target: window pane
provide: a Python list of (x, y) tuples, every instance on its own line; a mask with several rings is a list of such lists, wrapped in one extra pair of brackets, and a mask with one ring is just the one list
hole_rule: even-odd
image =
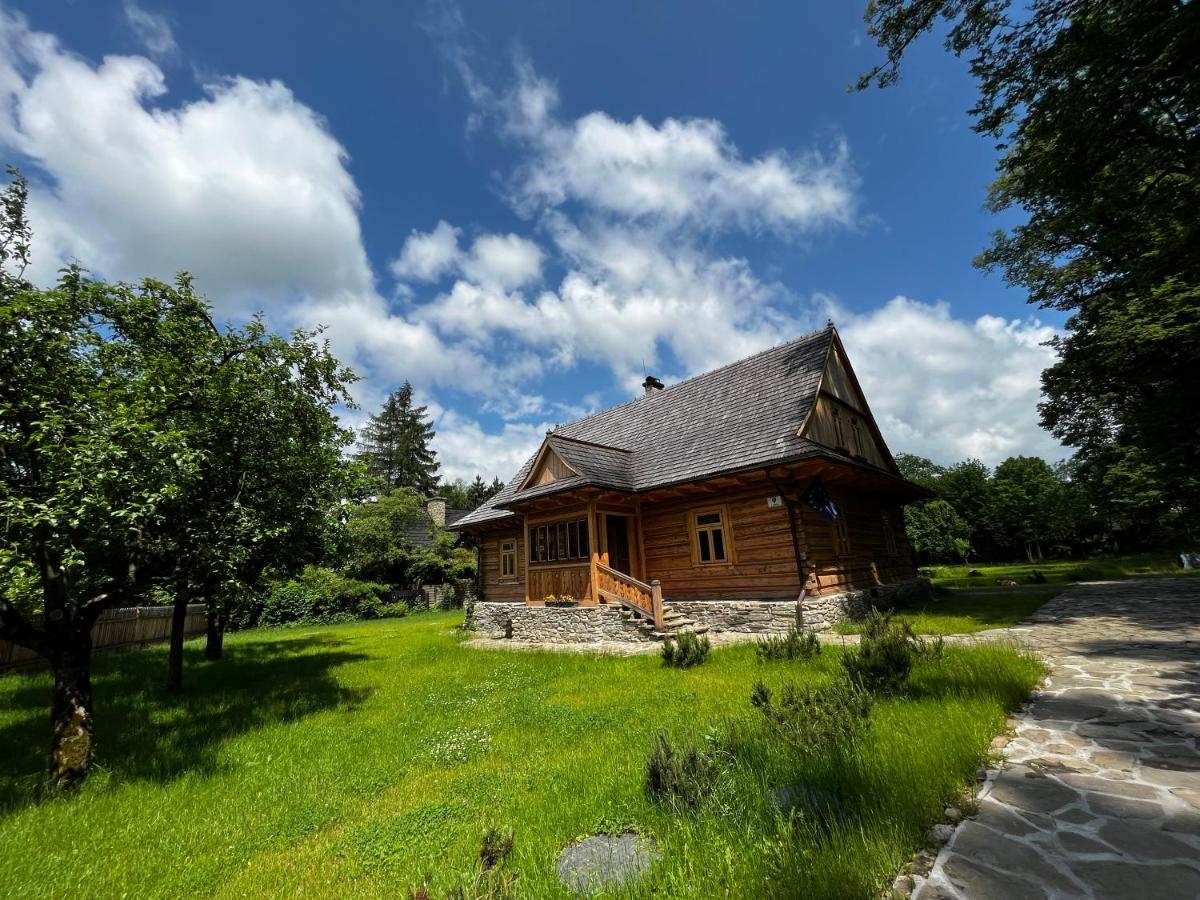
[(537, 528), (538, 550), (538, 561), (544, 561), (547, 559), (547, 532), (545, 526), (541, 526)]
[(697, 523), (700, 525), (720, 524), (720, 513), (710, 513), (697, 516)]
[(569, 552), (567, 523), (561, 523), (557, 526), (558, 538), (558, 542), (560, 559), (570, 559), (573, 555)]
[(700, 557), (701, 562), (706, 562), (711, 561), (711, 554), (709, 540), (709, 535), (707, 531), (700, 531), (698, 534)]
[(579, 523), (579, 534), (580, 556), (586, 558), (590, 556), (590, 539), (587, 520), (581, 520)]
[(571, 522), (566, 524), (567, 532), (567, 553), (568, 557), (573, 559), (578, 557), (578, 526), (577, 522)]
[(548, 559), (552, 561), (559, 559), (557, 541), (557, 530), (555, 526), (547, 526), (548, 534)]
[(515, 546), (515, 542), (512, 541), (502, 542), (501, 549), (507, 552), (513, 550)]
[(712, 529), (712, 535), (714, 558), (717, 560), (726, 560), (722, 529)]

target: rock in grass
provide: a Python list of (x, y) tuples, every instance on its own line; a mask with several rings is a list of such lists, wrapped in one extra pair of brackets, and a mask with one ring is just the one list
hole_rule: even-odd
[(578, 893), (583, 893), (612, 888), (631, 883), (647, 871), (661, 856), (653, 839), (633, 832), (627, 832), (620, 834), (600, 834), (591, 836), (568, 847), (560, 855), (556, 868), (560, 881), (569, 889)]
[(954, 827), (951, 825), (940, 823), (932, 826), (927, 833), (927, 839), (931, 844), (936, 845), (946, 844), (954, 833)]
[(959, 822), (963, 817), (962, 812), (957, 807), (951, 806), (947, 806), (944, 811), (945, 816), (948, 822), (953, 823)]
[(901, 874), (896, 877), (892, 885), (893, 897), (902, 898), (910, 897), (915, 887), (914, 879), (910, 875)]

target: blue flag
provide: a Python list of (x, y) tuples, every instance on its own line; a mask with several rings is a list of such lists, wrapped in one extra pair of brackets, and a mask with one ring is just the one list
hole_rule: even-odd
[(835, 522), (839, 515), (837, 508), (832, 499), (823, 487), (819, 481), (814, 481), (807, 491), (803, 494), (801, 499), (831, 524)]

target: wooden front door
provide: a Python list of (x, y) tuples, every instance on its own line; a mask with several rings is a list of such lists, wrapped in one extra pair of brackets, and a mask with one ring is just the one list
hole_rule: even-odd
[(610, 567), (626, 574), (632, 574), (631, 567), (630, 533), (629, 518), (623, 515), (605, 514), (605, 529), (606, 551), (608, 555)]

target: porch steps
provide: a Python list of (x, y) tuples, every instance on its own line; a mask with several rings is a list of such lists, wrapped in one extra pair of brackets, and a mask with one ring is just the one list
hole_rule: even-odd
[(703, 634), (709, 630), (708, 625), (700, 625), (676, 610), (672, 609), (664, 603), (663, 630), (656, 628), (653, 622), (638, 611), (625, 607), (620, 608), (622, 618), (635, 625), (640, 633), (651, 640), (662, 641), (684, 632)]

